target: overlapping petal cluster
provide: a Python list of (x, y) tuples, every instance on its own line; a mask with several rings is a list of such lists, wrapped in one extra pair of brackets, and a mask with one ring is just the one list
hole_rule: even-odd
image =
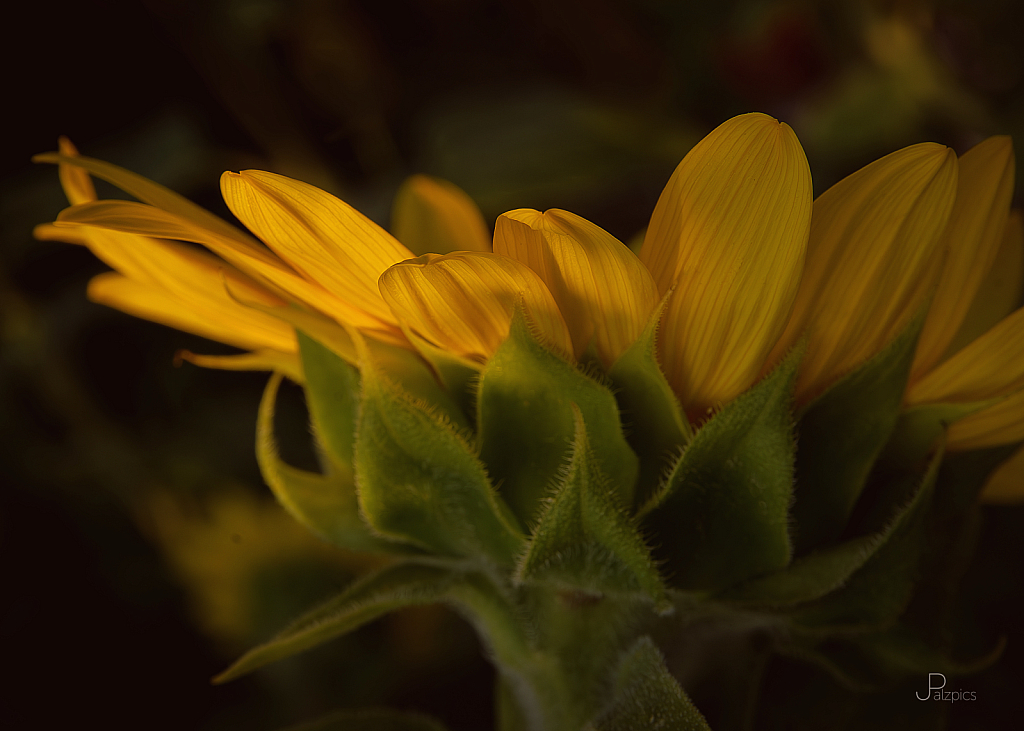
[[(965, 406), (948, 431), (948, 449), (975, 449), (1024, 440), (1024, 308), (1019, 308), (1024, 270), (1024, 232), (1019, 214), (1010, 213), (1014, 160), (1009, 138), (991, 137), (959, 158), (947, 147), (926, 142), (893, 153), (848, 176), (813, 201), (810, 168), (790, 127), (759, 113), (729, 119), (700, 142), (677, 167), (656, 205), (639, 256), (602, 228), (567, 211), (513, 210), (498, 217), (491, 240), (480, 212), (467, 196), (449, 183), (415, 175), (400, 191), (392, 216), (397, 239), (341, 200), (305, 183), (267, 172), (225, 173), (220, 183), (227, 206), (252, 234), (226, 223), (164, 188), (109, 164), (79, 156), (69, 142), (39, 160), (58, 163), (71, 206), (36, 234), (85, 244), (116, 270), (92, 280), (91, 298), (133, 314), (253, 351), (233, 358), (192, 357), (202, 364), (222, 367), (283, 369), (301, 378), (293, 327), (304, 329), (355, 362), (348, 333), (352, 327), (374, 340), (425, 353), (442, 350), (471, 368), (487, 361), (507, 336), (514, 311), (522, 303), (539, 338), (571, 362), (590, 360), (609, 370), (654, 317), (658, 317), (658, 360), (683, 409), (694, 422), (752, 386), (800, 340), (806, 342), (795, 394), (799, 406), (876, 354), (919, 317), (925, 318), (904, 402), (907, 409), (936, 404)], [(116, 184), (141, 202), (96, 201), (89, 174)], [(996, 479), (1004, 493), (1024, 493), (1023, 452)]]

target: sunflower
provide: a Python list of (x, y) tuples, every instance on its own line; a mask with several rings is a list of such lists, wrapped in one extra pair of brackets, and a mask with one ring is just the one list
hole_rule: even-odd
[[(447, 182), (415, 175), (400, 191), (392, 215), (396, 238), (341, 200), (310, 185), (265, 171), (226, 172), (220, 180), (224, 199), (247, 233), (154, 183), (107, 163), (79, 156), (69, 141), (36, 160), (56, 163), (70, 204), (53, 223), (36, 228), (37, 237), (83, 243), (115, 270), (92, 279), (88, 294), (94, 301), (249, 351), (241, 356), (183, 356), (210, 367), (276, 369), (301, 380), (294, 329), (306, 331), (354, 364), (353, 329), (377, 345), (414, 351), (436, 367), (439, 357), (476, 371), (500, 346), (521, 303), (538, 338), (569, 363), (589, 362), (609, 371), (655, 316), (658, 362), (680, 405), (693, 424), (755, 385), (797, 342), (805, 342), (795, 393), (796, 404), (806, 404), (883, 349), (918, 318), (923, 322), (904, 398), (905, 413), (945, 408), (949, 450), (977, 449), (1024, 441), (1024, 308), (1020, 308), (1023, 235), (1020, 215), (1010, 211), (1015, 158), (1008, 137), (992, 137), (961, 156), (938, 144), (923, 143), (894, 152), (838, 182), (812, 202), (811, 170), (792, 128), (756, 112), (726, 121), (701, 141), (679, 164), (658, 200), (638, 256), (602, 228), (567, 211), (518, 209), (499, 216), (491, 243), (481, 213), (464, 192)], [(994, 498), (1024, 497), (1024, 452), (1019, 452), (994, 477), (987, 494)], [(89, 175), (109, 181), (139, 202), (97, 199)]]

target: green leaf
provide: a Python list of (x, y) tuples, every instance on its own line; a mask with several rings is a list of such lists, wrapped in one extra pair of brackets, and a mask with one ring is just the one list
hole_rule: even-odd
[(543, 498), (557, 477), (574, 436), (574, 420), (571, 403), (577, 404), (588, 427), (591, 446), (603, 471), (624, 505), (631, 505), (639, 461), (623, 436), (617, 404), (610, 390), (577, 369), (536, 341), (521, 305), (512, 320), (509, 336), (490, 359), (481, 374), (477, 402), (477, 423), (481, 457), (515, 513), (528, 525), (532, 523)]
[(861, 366), (840, 380), (808, 406), (798, 423), (797, 484), (793, 514), (796, 526), (794, 532), (798, 553), (833, 539), (841, 534), (865, 485), (870, 472), (896, 424), (923, 319), (919, 316), (891, 343)]
[(530, 542), (517, 570), (516, 581), (550, 583), (560, 588), (615, 595), (645, 594), (655, 601), (667, 605), (665, 587), (651, 558), (650, 552), (602, 470), (590, 446), (583, 417), (576, 405), (572, 404), (575, 421), (575, 434), (568, 466), (561, 483), (542, 511)]
[(610, 369), (608, 375), (615, 387), (623, 422), (629, 424), (629, 441), (640, 459), (637, 502), (641, 504), (652, 496), (682, 448), (693, 436), (691, 427), (658, 363), (655, 350), (657, 331), (664, 305), (664, 299), (640, 336), (619, 358)]
[(514, 517), (492, 487), (484, 468), (473, 453), (466, 439), (445, 416), (392, 382), (369, 361), (362, 366), (362, 396), (355, 451), (355, 471), (361, 507), (370, 525), (382, 535), (405, 541), (439, 554), (480, 558), (509, 566), (521, 549), (523, 538)]
[(788, 565), (791, 555), (787, 518), (793, 479), (793, 430), (790, 401), (801, 350), (794, 350), (776, 369), (755, 386), (725, 406), (698, 431), (676, 465), (661, 491), (644, 507), (646, 525), (651, 529), (657, 558), (665, 561), (675, 587), (687, 589), (720, 589)]
[(639, 639), (625, 655), (619, 665), (609, 707), (585, 727), (586, 731), (710, 731), (708, 724), (669, 672), (660, 653), (650, 638), (645, 636)]
[(439, 722), (424, 715), (388, 709), (362, 709), (340, 711), (327, 715), (316, 720), (289, 727), (281, 731), (446, 731), (446, 727)]
[(884, 539), (863, 566), (853, 573), (842, 587), (823, 598), (793, 609), (787, 616), (800, 627), (818, 630), (873, 628), (893, 623), (910, 601), (916, 581), (925, 538), (925, 525), (944, 451), (940, 449), (930, 461), (911, 500), (898, 512), (885, 532)]
[(447, 568), (416, 563), (403, 562), (391, 565), (373, 574), (358, 580), (338, 596), (328, 601), (297, 619), (272, 640), (249, 651), (224, 672), (213, 679), (216, 684), (234, 679), (265, 665), (307, 650), (351, 631), (387, 613), (403, 607), (440, 602), (459, 576)]
[(256, 457), (264, 479), (282, 506), (298, 521), (324, 539), (345, 548), (368, 551), (389, 551), (402, 550), (397, 545), (391, 544), (372, 534), (361, 517), (350, 466), (329, 461), (329, 474), (321, 475), (294, 468), (280, 459), (274, 433), (273, 422), (276, 398), (282, 375), (277, 372), (271, 376), (261, 401), (257, 421)]

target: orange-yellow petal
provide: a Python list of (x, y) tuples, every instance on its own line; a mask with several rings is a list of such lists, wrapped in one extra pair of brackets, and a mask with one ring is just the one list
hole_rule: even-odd
[(538, 275), (516, 260), (503, 256), (478, 252), (457, 252), (444, 255), (429, 254), (391, 266), (380, 278), (380, 291), (399, 320), (424, 339), (459, 356), (480, 360), (488, 358), (506, 338), (517, 301), (522, 301), (540, 336), (551, 346), (566, 356), (572, 353), (571, 339), (565, 323), (552, 296)]
[(985, 334), (948, 359), (909, 388), (905, 400), (908, 405), (942, 402), (969, 402), (990, 399), (1024, 387), (1024, 306), (1004, 319)]
[(790, 127), (762, 114), (747, 114), (727, 121), (702, 140), (681, 162), (663, 191), (652, 216), (640, 254), (662, 294), (676, 287), (667, 305), (659, 333), (659, 355), (668, 379), (685, 407), (695, 411), (732, 398), (754, 383), (786, 323), (800, 282), (811, 214), (811, 176), (803, 150)]
[(947, 445), (950, 450), (972, 450), (1012, 443), (1024, 440), (1024, 389), (1005, 398), (996, 404), (955, 422), (949, 427)]
[[(344, 301), (318, 284), (305, 279), (263, 246), (255, 243), (248, 245), (201, 226), (193, 221), (155, 207), (129, 201), (104, 200), (71, 207), (60, 212), (55, 228), (72, 228), (81, 226), (107, 229), (128, 234), (139, 234), (149, 238), (191, 241), (202, 244), (283, 297), (306, 305), (339, 321), (373, 331), (398, 332), (394, 328)], [(51, 235), (44, 229), (42, 235)]]
[(989, 478), (980, 497), (981, 501), (992, 504), (1010, 504), (1024, 502), (1024, 448), (1021, 448), (1009, 459), (1000, 466)]
[(282, 322), (237, 305), (235, 310), (195, 299), (183, 299), (168, 292), (133, 280), (114, 271), (95, 276), (90, 282), (87, 292), (90, 299), (132, 315), (244, 349), (256, 349), (267, 348), (283, 352), (294, 352), (297, 348), (294, 331)]
[[(60, 181), (66, 196), (70, 204), (74, 205), (96, 200), (95, 188), (87, 171), (77, 166), (62, 164), (58, 168)], [(68, 138), (61, 136), (58, 142), (60, 153), (69, 157), (78, 157), (78, 151)]]
[(521, 261), (539, 275), (553, 295), (570, 330), (576, 357), (582, 355), (592, 341), (603, 364), (607, 369), (639, 336), (658, 301), (658, 294), (652, 277), (633, 252), (602, 228), (572, 213), (555, 209), (542, 213), (532, 209), (520, 209), (500, 215), (495, 227), (494, 252)]
[(1001, 245), (990, 269), (979, 288), (962, 323), (947, 350), (947, 355), (954, 354), (989, 330), (1021, 304), (1024, 293), (1024, 219), (1020, 211), (1012, 211), (1007, 218)]
[(238, 174), (226, 173), (221, 178), (222, 195), (232, 212), (273, 250), (306, 278), (317, 283), (352, 306), (369, 314), (383, 323), (398, 325), (376, 287), (379, 276), (390, 266), (414, 255), (385, 231), (346, 203), (311, 185), (276, 174), (260, 171), (244, 171)]
[(444, 254), (455, 251), (471, 251), (490, 252), (491, 239), (488, 227), (478, 206), (461, 188), (445, 180), (424, 175), (412, 175), (400, 186), (392, 206), (391, 219), (391, 233), (415, 255), (430, 253)]
[(805, 270), (790, 322), (772, 357), (778, 357), (806, 331), (807, 345), (797, 386), (797, 398), (804, 401), (882, 349), (907, 326), (931, 294), (942, 264), (940, 240), (954, 203), (957, 179), (956, 157), (951, 150), (940, 145), (924, 142), (887, 155), (835, 184), (815, 201)]
[(1014, 155), (1010, 137), (991, 137), (960, 156), (956, 200), (941, 243), (947, 257), (919, 339), (910, 381), (916, 381), (940, 361), (961, 324), (984, 277), (991, 268), (1001, 243), (1014, 186)]

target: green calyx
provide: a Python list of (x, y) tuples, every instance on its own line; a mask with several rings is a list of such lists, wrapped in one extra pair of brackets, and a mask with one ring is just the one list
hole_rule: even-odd
[[(498, 713), (500, 731), (648, 728), (650, 718), (673, 730), (710, 728), (667, 666), (658, 646), (676, 636), (767, 636), (767, 649), (807, 660), (851, 688), (896, 682), (914, 673), (974, 671), (997, 656), (999, 647), (954, 661), (943, 641), (952, 632), (952, 610), (929, 608), (956, 595), (943, 561), (963, 562), (970, 548), (974, 500), (985, 478), (1012, 448), (946, 456), (943, 446), (945, 426), (979, 406), (903, 409), (901, 402), (921, 323), (916, 320), (890, 345), (797, 412), (791, 398), (803, 351), (799, 346), (760, 381), (695, 428), (687, 422), (656, 361), (657, 312), (644, 332), (603, 377), (567, 361), (538, 339), (521, 304), (505, 341), (483, 366), (447, 356), (426, 342), (416, 342), (417, 352), (372, 343), (360, 344), (358, 368), (302, 332), (298, 333), (306, 397), (323, 472), (301, 472), (279, 459), (273, 432), (273, 405), (281, 375), (272, 377), (260, 409), (257, 454), (266, 480), (287, 511), (317, 534), (344, 549), (389, 554), (395, 559), (248, 654), (218, 678), (222, 681), (343, 634), (389, 611), (417, 604), (446, 603), (467, 618), (479, 632), (499, 672)], [(424, 718), (395, 718), (396, 728), (431, 728)]]

